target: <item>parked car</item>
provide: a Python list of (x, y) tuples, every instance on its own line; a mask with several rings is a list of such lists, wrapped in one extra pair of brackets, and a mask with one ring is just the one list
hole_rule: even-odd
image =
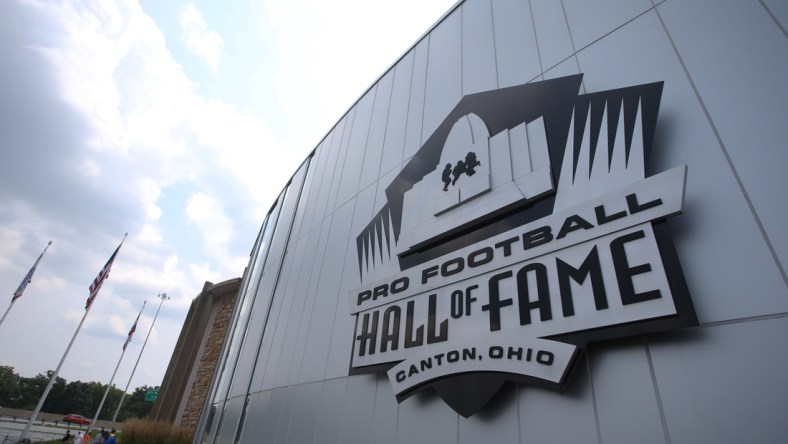
[(67, 414), (63, 419), (64, 422), (69, 423), (74, 423), (79, 424), (86, 425), (90, 424), (90, 420), (89, 420), (84, 417), (80, 415), (74, 414)]

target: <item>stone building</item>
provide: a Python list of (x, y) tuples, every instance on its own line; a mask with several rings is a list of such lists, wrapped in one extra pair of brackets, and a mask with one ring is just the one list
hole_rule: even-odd
[(151, 419), (164, 420), (194, 430), (198, 421), (231, 318), (237, 297), (241, 278), (235, 278), (216, 284), (206, 282), (201, 293), (193, 300), (182, 329), (159, 391), (158, 397), (150, 414)]

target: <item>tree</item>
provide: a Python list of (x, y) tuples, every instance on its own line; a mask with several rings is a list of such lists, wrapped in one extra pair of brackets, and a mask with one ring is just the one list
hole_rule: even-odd
[(92, 393), (90, 383), (86, 383), (81, 381), (76, 381), (68, 384), (64, 394), (64, 402), (60, 413), (74, 413), (89, 417), (95, 412), (95, 406), (91, 410), (92, 402)]
[[(80, 381), (68, 382), (64, 378), (57, 377), (41, 409), (46, 412), (62, 414), (75, 413), (92, 419), (105, 392), (107, 385), (97, 382), (84, 382)], [(0, 366), (0, 406), (28, 410), (33, 410), (41, 398), (53, 372), (49, 370), (46, 374), (39, 374), (33, 377), (20, 377), (11, 366)], [(145, 385), (135, 389), (132, 394), (127, 394), (118, 415), (117, 420), (121, 422), (133, 418), (145, 418), (150, 412), (154, 404), (145, 400), (146, 393), (156, 387)], [(124, 391), (113, 387), (109, 391), (98, 419), (111, 420)]]
[(145, 386), (137, 387), (131, 395), (127, 395), (118, 417), (118, 421), (124, 421), (133, 418), (144, 418), (149, 414), (153, 407), (153, 403), (145, 400), (146, 393), (150, 390), (156, 388), (152, 386), (143, 385)]
[(14, 372), (14, 368), (9, 366), (0, 366), (0, 406), (4, 406), (14, 408), (18, 404), (20, 394), (19, 375)]
[[(46, 412), (60, 412), (65, 401), (64, 396), (67, 385), (66, 379), (57, 376), (52, 386), (42, 407), (42, 410)], [(48, 371), (46, 376), (47, 384), (54, 373), (53, 371)]]
[(22, 377), (19, 379), (20, 391), (20, 396), (17, 408), (28, 410), (34, 410), (38, 403), (48, 383), (49, 379), (46, 375), (40, 373), (33, 377)]

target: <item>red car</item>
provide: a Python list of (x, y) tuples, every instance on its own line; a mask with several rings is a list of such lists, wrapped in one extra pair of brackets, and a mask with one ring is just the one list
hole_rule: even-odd
[(64, 422), (69, 423), (73, 423), (86, 425), (90, 424), (90, 421), (84, 417), (80, 415), (74, 414), (67, 414), (63, 419)]

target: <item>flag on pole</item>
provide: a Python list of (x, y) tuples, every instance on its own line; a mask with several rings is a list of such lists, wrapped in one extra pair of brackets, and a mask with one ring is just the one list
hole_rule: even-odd
[(115, 258), (124, 241), (126, 236), (124, 234), (124, 238), (116, 249), (111, 256), (108, 261), (102, 269), (89, 287), (90, 294), (86, 302), (85, 310), (89, 308), (99, 291), (103, 283), (108, 277), (111, 268)]
[(128, 345), (131, 341), (133, 335), (136, 329), (137, 322), (135, 321), (129, 332), (126, 340), (123, 346), (123, 351), (125, 351)]
[(44, 254), (53, 241), (49, 241), (47, 246), (23, 279), (16, 291), (14, 293), (12, 298), (12, 302), (21, 297), (28, 284), (32, 282), (32, 278), (35, 271), (38, 265)]
[[(141, 310), (136, 319), (129, 332), (126, 340), (123, 346), (123, 351), (125, 351), (128, 345), (131, 341), (133, 335), (136, 330), (137, 324), (140, 316), (142, 312), (142, 310)], [(144, 310), (144, 306), (143, 304), (143, 308)]]

